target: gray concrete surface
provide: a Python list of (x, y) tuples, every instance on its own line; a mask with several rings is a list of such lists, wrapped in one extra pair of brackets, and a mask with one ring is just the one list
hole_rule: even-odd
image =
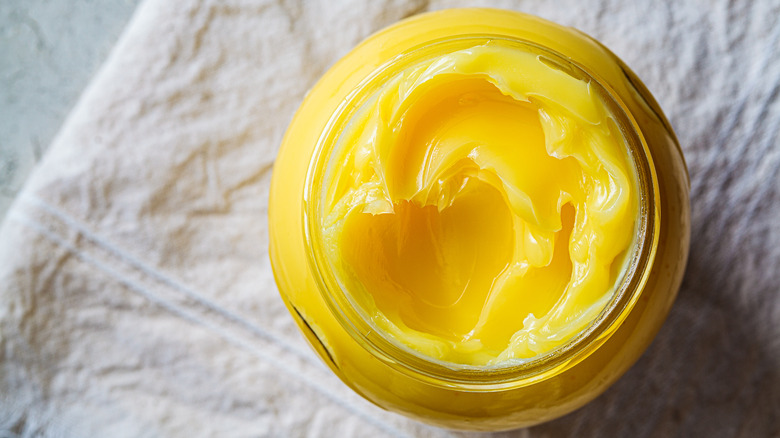
[(1, 0), (0, 5), (0, 222), (4, 216), (16, 194), (56, 134), (71, 108), (75, 105), (81, 92), (106, 58), (140, 0)]

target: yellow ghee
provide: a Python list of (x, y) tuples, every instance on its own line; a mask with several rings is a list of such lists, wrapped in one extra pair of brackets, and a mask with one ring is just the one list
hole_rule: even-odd
[(689, 233), (688, 176), (676, 138), (657, 104), (632, 72), (610, 52), (580, 32), (520, 13), (485, 9), (444, 10), (411, 18), (372, 36), (335, 65), (309, 93), (288, 129), (274, 169), (269, 210), (271, 261), (282, 298), (314, 349), (346, 384), (377, 405), (429, 423), (455, 428), (495, 431), (534, 424), (568, 413), (599, 395), (639, 357), (660, 327), (679, 287), (687, 257)]
[(525, 359), (551, 351), (579, 332), (601, 312), (611, 297), (624, 265), (621, 255), (627, 253), (634, 234), (638, 212), (636, 183), (626, 144), (610, 112), (584, 78), (576, 78), (532, 52), (495, 41), (429, 57), (406, 66), (373, 90), (367, 102), (349, 119), (332, 152), (332, 163), (324, 184), (327, 198), (323, 223), (332, 261), (350, 294), (359, 294), (379, 328), (413, 349), (445, 361), (475, 365), (492, 364), (515, 358)]

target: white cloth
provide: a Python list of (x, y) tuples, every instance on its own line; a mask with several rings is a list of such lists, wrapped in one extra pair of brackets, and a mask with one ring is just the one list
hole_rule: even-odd
[[(114, 51), (83, 96), (14, 205), (0, 231), (0, 436), (117, 437), (198, 436), (468, 436), (427, 426), (378, 409), (351, 392), (318, 361), (299, 335), (276, 290), (267, 255), (267, 200), (272, 164), (284, 130), (307, 90), (332, 63), (370, 33), (407, 16), (428, 10), (478, 3), (426, 1), (147, 0), (142, 3)], [(622, 57), (648, 85), (676, 128), (692, 177), (693, 235), (691, 257), (681, 294), (655, 343), (630, 372), (594, 403), (562, 419), (506, 436), (759, 437), (780, 435), (780, 137), (780, 1), (624, 2), (612, 0), (528, 1), (478, 2), (533, 13), (590, 33)]]

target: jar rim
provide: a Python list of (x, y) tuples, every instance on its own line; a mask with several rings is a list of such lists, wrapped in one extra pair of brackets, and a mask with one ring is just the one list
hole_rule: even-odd
[[(307, 172), (303, 196), (303, 230), (308, 264), (319, 292), (333, 315), (356, 342), (391, 367), (409, 376), (435, 384), (484, 391), (527, 385), (569, 368), (597, 349), (620, 325), (639, 297), (652, 266), (658, 239), (657, 180), (648, 147), (639, 127), (625, 104), (607, 82), (586, 67), (550, 48), (531, 41), (506, 35), (484, 34), (461, 34), (429, 41), (402, 52), (381, 65), (359, 83), (336, 108), (319, 136)], [(624, 137), (632, 167), (636, 171), (639, 209), (632, 254), (611, 299), (594, 320), (563, 344), (546, 353), (527, 359), (506, 361), (496, 365), (484, 366), (467, 365), (438, 360), (392, 340), (374, 325), (339, 283), (323, 252), (319, 212), (322, 175), (334, 146), (342, 122), (359, 106), (354, 104), (371, 82), (380, 81), (390, 73), (400, 71), (390, 68), (411, 63), (425, 55), (448, 45), (470, 47), (488, 43), (510, 44), (545, 57), (542, 61), (571, 75), (589, 80), (601, 97)]]

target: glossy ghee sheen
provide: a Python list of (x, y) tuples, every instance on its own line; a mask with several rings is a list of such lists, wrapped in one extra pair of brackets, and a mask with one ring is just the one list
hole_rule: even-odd
[(623, 374), (647, 347), (664, 320), (679, 287), (687, 257), (690, 232), (687, 171), (676, 138), (656, 102), (632, 72), (608, 50), (580, 32), (520, 13), (485, 9), (439, 11), (408, 19), (372, 36), (330, 69), (310, 92), (289, 127), (275, 165), (269, 206), (270, 258), (282, 298), (313, 348), (343, 382), (376, 405), (430, 423), (451, 428), (499, 430), (531, 425), (566, 414), (593, 399)]
[(538, 54), (496, 40), (414, 62), (381, 83), (348, 121), (336, 144), (325, 183), (327, 211), (322, 224), (329, 254), (349, 294), (359, 294), (379, 328), (411, 348), (440, 360), (473, 365), (492, 364), (515, 358), (526, 359), (552, 350), (580, 331), (602, 311), (612, 295), (633, 236), (638, 213), (636, 184), (627, 146), (608, 109), (583, 78), (575, 78)]

